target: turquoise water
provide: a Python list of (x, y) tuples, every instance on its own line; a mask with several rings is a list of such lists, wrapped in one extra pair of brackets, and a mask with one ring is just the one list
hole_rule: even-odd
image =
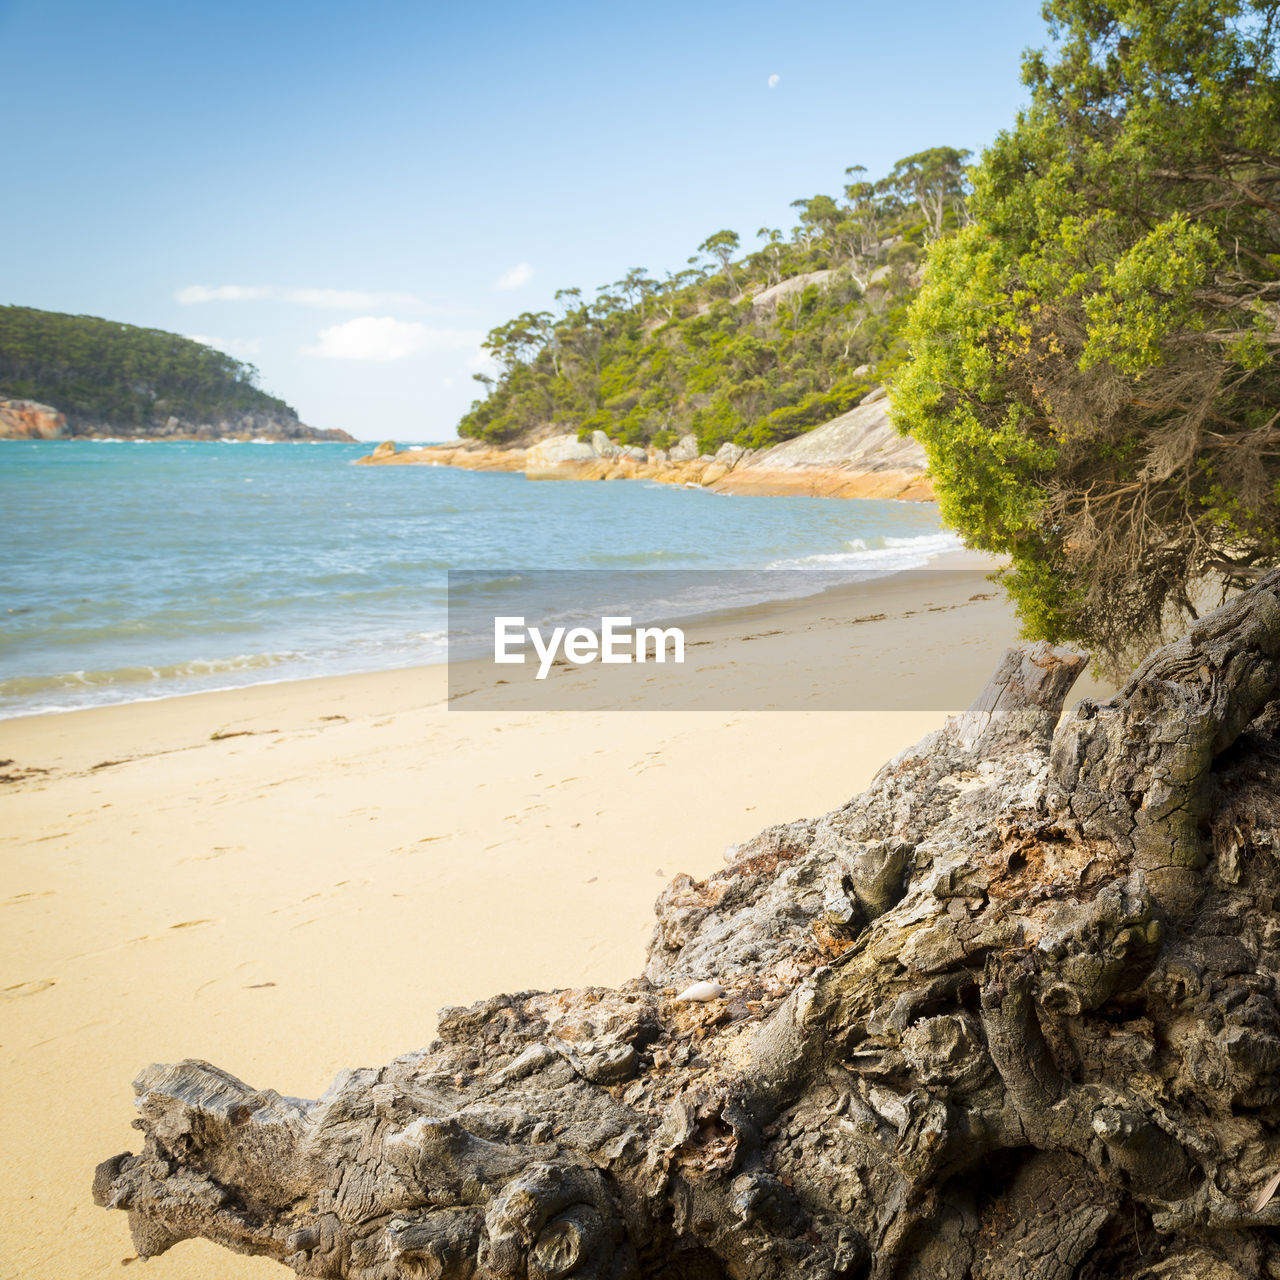
[(933, 505), (867, 500), (725, 497), (646, 482), (530, 483), (521, 476), (427, 467), (352, 467), (369, 445), (9, 441), (0, 449), (0, 717), (309, 676), (414, 665), (444, 659), (447, 570), (813, 568), (816, 590), (834, 574), (883, 572), (920, 563), (957, 542), (940, 528)]

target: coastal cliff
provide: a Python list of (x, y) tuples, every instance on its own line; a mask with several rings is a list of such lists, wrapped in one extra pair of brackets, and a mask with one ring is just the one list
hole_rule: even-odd
[(813, 430), (773, 447), (751, 451), (727, 442), (712, 455), (699, 454), (695, 437), (687, 435), (669, 450), (618, 445), (598, 430), (586, 441), (573, 434), (554, 435), (524, 445), (494, 446), (472, 439), (401, 450), (388, 441), (357, 462), (363, 465), (436, 465), (483, 471), (521, 472), (534, 480), (593, 480), (640, 479), (705, 488), (718, 493), (852, 498), (857, 497), (927, 501), (933, 498), (923, 450), (913, 439), (899, 435), (889, 417), (889, 402), (882, 388), (875, 390), (855, 408)]

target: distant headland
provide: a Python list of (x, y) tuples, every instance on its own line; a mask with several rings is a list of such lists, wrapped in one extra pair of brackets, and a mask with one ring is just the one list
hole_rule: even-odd
[(752, 450), (726, 441), (713, 453), (701, 453), (696, 436), (686, 434), (669, 449), (619, 445), (602, 431), (556, 434), (550, 427), (499, 446), (475, 439), (461, 439), (434, 446), (399, 449), (388, 440), (357, 462), (367, 465), (437, 465), (484, 471), (523, 472), (530, 480), (589, 480), (644, 479), (725, 493), (779, 496), (898, 499), (924, 502), (935, 498), (924, 452), (915, 441), (898, 433), (890, 420), (886, 390), (877, 387), (852, 409), (825, 424), (779, 444)]
[(87, 316), (76, 316), (18, 306), (0, 306), (0, 439), (102, 439), (203, 440), (240, 439), (353, 441), (347, 431), (312, 428), (301, 422), (294, 408), (256, 386), (257, 369), (209, 346), (175, 334)]

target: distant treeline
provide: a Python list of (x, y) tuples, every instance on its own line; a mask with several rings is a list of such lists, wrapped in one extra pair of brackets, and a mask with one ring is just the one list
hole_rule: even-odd
[[(725, 229), (706, 238), (685, 269), (659, 280), (636, 268), (589, 299), (577, 288), (557, 292), (558, 312), (524, 313), (489, 334), (485, 346), (502, 370), (497, 378), (476, 374), (488, 392), (460, 422), (460, 434), (504, 443), (550, 423), (563, 431), (600, 429), (624, 444), (664, 446), (690, 432), (707, 452), (728, 440), (753, 449), (795, 436), (848, 410), (903, 359), (902, 332), (925, 244), (965, 219), (967, 152), (938, 148), (903, 159), (882, 181), (866, 181), (860, 167), (849, 168), (842, 200), (822, 194), (792, 202), (799, 220), (789, 233), (766, 227), (756, 232), (760, 247), (744, 255), (738, 233)], [(758, 296), (781, 284), (771, 300)]]
[(289, 420), (297, 416), (286, 403), (256, 387), (257, 369), (205, 345), (171, 333), (85, 316), (75, 316), (19, 306), (0, 306), (0, 398), (33, 400), (48, 404), (66, 414), (73, 430), (80, 423), (143, 427), (173, 417), (198, 423), (254, 412)]

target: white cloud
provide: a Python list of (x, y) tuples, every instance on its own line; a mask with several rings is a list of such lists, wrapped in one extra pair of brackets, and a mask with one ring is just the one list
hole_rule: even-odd
[(484, 337), (479, 331), (432, 328), (417, 322), (403, 322), (390, 317), (363, 316), (323, 329), (318, 333), (316, 344), (302, 349), (302, 354), (324, 358), (381, 362), (391, 362), (426, 350), (475, 350)]
[(777, 87), (780, 82), (781, 77), (777, 73), (769, 75), (767, 82), (768, 88), (772, 89)]
[(494, 282), (494, 288), (507, 291), (521, 288), (531, 281), (535, 273), (534, 269), (528, 262), (521, 262), (498, 277)]
[(261, 351), (261, 339), (255, 338), (246, 340), (240, 339), (227, 339), (205, 335), (187, 334), (187, 338), (240, 359), (244, 359), (255, 356)]
[(175, 298), (180, 304), (189, 305), (211, 302), (230, 302), (264, 300), (280, 301), (315, 308), (345, 310), (370, 310), (380, 308), (404, 308), (423, 309), (424, 303), (412, 293), (321, 288), (291, 288), (263, 285), (248, 286), (238, 285), (207, 286), (190, 285), (176, 291)]
[(191, 285), (178, 290), (175, 295), (176, 300), (183, 305), (189, 305), (213, 301), (242, 301), (263, 299), (271, 295), (271, 288), (264, 286), (245, 286), (229, 285), (213, 287), (198, 285)]

